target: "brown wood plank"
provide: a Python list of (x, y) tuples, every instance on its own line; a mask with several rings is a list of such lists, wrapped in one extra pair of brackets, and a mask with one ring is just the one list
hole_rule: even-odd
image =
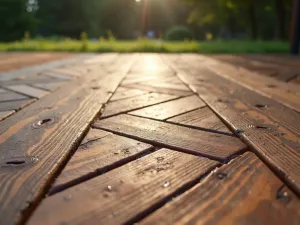
[(150, 93), (149, 92), (141, 90), (136, 89), (124, 88), (120, 88), (122, 87), (118, 88), (116, 92), (112, 97), (110, 100), (111, 101), (121, 100), (124, 99), (137, 96), (142, 95)]
[[(300, 115), (293, 110), (271, 99), (265, 97), (243, 87), (238, 85), (233, 82), (215, 74), (205, 75), (203, 72), (202, 76), (207, 80), (201, 85), (190, 85), (194, 90), (198, 92), (200, 96), (219, 116), (224, 121), (234, 130), (239, 137), (256, 151), (262, 158), (266, 162), (293, 188), (295, 192), (300, 193), (300, 144), (299, 140), (300, 132)], [(190, 75), (181, 73), (182, 79)]]
[(193, 94), (191, 91), (186, 91), (178, 90), (170, 88), (166, 88), (151, 86), (152, 85), (138, 84), (132, 84), (128, 85), (125, 85), (122, 87), (131, 88), (145, 90), (147, 91), (160, 93), (172, 95), (181, 96), (183, 97), (186, 96)]
[(218, 165), (216, 162), (203, 158), (165, 149), (163, 149), (154, 153), (134, 161), (112, 171), (47, 198), (42, 203), (30, 219), (28, 225), (39, 224), (43, 221), (43, 224), (107, 224), (133, 224), (132, 220), (161, 204), (185, 187), (187, 187), (199, 181), (203, 175)]
[(203, 108), (198, 109), (188, 113), (169, 119), (168, 122), (171, 122), (177, 124), (181, 124), (192, 127), (197, 128), (202, 128), (214, 131), (218, 131), (227, 133), (228, 134), (232, 134), (231, 132), (219, 118), (214, 114), (212, 110), (207, 107), (203, 107)]
[(41, 89), (36, 88), (26, 85), (9, 85), (11, 86), (6, 86), (6, 88), (11, 89), (9, 90), (15, 91), (19, 93), (24, 94), (31, 97), (38, 98), (44, 97), (45, 95), (49, 94), (49, 92)]
[(151, 93), (149, 94), (143, 95), (126, 99), (112, 102), (109, 102), (105, 108), (104, 112), (101, 116), (102, 118), (122, 113), (137, 109), (148, 106), (163, 102), (177, 98), (177, 96), (164, 94), (155, 93)]
[[(112, 74), (101, 74), (100, 70), (95, 69), (88, 74), (66, 85), (62, 88), (51, 94), (46, 96), (10, 117), (0, 123), (0, 175), (1, 179), (0, 192), (0, 215), (0, 224), (13, 224), (24, 220), (46, 192), (52, 180), (60, 170), (82, 139), (90, 124), (98, 114), (102, 106), (109, 98), (123, 78), (127, 70)], [(132, 58), (128, 56), (127, 66), (130, 65)]]
[(206, 105), (198, 96), (194, 95), (192, 96), (186, 97), (179, 99), (156, 105), (145, 108), (128, 113), (130, 114), (155, 119), (164, 120), (177, 115), (187, 112), (206, 106)]
[(93, 127), (102, 129), (120, 134), (124, 134), (130, 137), (137, 138), (143, 141), (160, 145), (164, 147), (173, 148), (181, 151), (188, 152), (193, 154), (206, 156), (223, 161), (228, 159), (233, 155), (241, 152), (247, 148), (239, 139), (225, 135), (207, 132), (166, 123), (138, 117), (127, 115), (121, 115), (102, 120), (97, 121)]
[(0, 114), (0, 121), (3, 120), (14, 113), (16, 111), (1, 111)]
[[(147, 151), (151, 150), (152, 146), (148, 144), (142, 143), (134, 140), (119, 136), (109, 133), (103, 137), (83, 143), (72, 157), (54, 184), (49, 193), (53, 193), (66, 188), (100, 174), (106, 171), (114, 168), (132, 160), (141, 155), (146, 153)], [(94, 134), (96, 131), (103, 134), (103, 131), (93, 129)]]
[[(204, 64), (207, 65), (206, 68), (219, 75), (251, 90), (270, 98), (274, 99), (282, 104), (287, 106), (299, 112), (300, 112), (300, 91), (298, 85), (292, 85), (288, 83), (281, 82), (272, 78), (265, 77), (243, 68), (235, 68), (234, 66), (209, 59), (203, 56), (200, 56), (195, 59), (204, 57), (205, 62), (195, 67), (202, 68)], [(187, 58), (185, 62), (190, 64), (192, 63)], [(193, 65), (198, 65), (195, 61)]]
[(151, 224), (159, 225), (188, 224), (237, 224), (241, 225), (256, 224), (266, 224), (279, 225), (286, 224), (295, 225), (299, 224), (300, 218), (300, 201), (298, 197), (285, 187), (281, 180), (276, 177), (253, 153), (247, 153), (242, 156), (237, 158), (233, 162), (218, 169), (203, 181), (181, 196), (138, 223), (142, 225)]
[(24, 100), (13, 101), (1, 102), (0, 105), (0, 111), (9, 111), (22, 109), (24, 107), (35, 101), (34, 99), (28, 99)]
[(17, 93), (11, 92), (3, 92), (5, 93), (0, 93), (0, 102), (1, 102), (0, 104), (2, 104), (2, 102), (8, 101), (19, 100), (28, 99), (28, 97)]

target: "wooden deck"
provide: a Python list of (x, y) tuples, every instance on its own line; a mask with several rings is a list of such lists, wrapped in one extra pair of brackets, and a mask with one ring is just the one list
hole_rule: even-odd
[[(239, 56), (228, 55), (210, 56), (190, 54), (111, 54), (90, 54), (53, 56), (51, 62), (31, 62), (29, 67), (19, 69), (22, 62), (28, 60), (29, 55), (19, 56), (19, 65), (14, 70), (1, 68), (0, 83), (0, 225), (13, 224), (43, 224), (47, 225), (78, 224), (179, 224), (300, 224), (300, 61), (298, 57), (253, 55)], [(15, 55), (1, 54), (0, 58), (9, 61)]]

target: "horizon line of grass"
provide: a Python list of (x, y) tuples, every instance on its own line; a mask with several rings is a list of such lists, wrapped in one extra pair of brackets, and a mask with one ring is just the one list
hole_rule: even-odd
[(134, 52), (179, 53), (289, 53), (289, 43), (282, 41), (266, 41), (258, 40), (260, 41), (240, 40), (221, 40), (199, 41), (170, 41), (154, 40), (142, 39), (129, 41), (111, 40), (102, 40), (98, 41), (84, 40), (86, 41), (69, 39), (63, 40), (51, 40), (44, 39), (40, 40), (28, 40), (6, 43), (0, 43), (0, 51), (3, 52), (24, 51), (43, 52), (104, 52), (112, 52), (127, 53)]

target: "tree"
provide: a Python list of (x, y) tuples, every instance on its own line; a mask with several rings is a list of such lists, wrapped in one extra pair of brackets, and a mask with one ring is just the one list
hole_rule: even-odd
[(35, 20), (34, 16), (34, 12), (30, 12), (27, 10), (28, 4), (28, 0), (0, 0), (0, 19), (1, 23), (0, 30), (0, 41), (12, 41), (20, 39), (23, 37), (25, 32), (34, 32), (37, 24), (36, 18)]

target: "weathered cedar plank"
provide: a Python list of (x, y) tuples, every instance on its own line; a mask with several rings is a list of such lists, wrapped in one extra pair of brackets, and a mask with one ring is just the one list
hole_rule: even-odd
[[(51, 181), (59, 171), (85, 133), (90, 124), (100, 111), (101, 105), (105, 103), (123, 78), (126, 71), (122, 71), (114, 74), (102, 74), (96, 69), (88, 74), (66, 85), (52, 94), (45, 96), (45, 97), (1, 122), (0, 127), (0, 175), (1, 179), (0, 192), (0, 215), (0, 224), (13, 224), (26, 219), (32, 208), (41, 198), (45, 193)], [(38, 122), (46, 119), (54, 119), (50, 121), (45, 120), (45, 124), (39, 126)], [(127, 67), (132, 59), (128, 57)]]
[(207, 107), (203, 107), (203, 108), (198, 109), (188, 113), (174, 117), (168, 120), (168, 122), (176, 123), (186, 125), (191, 127), (209, 129), (207, 130), (219, 131), (224, 132), (228, 134), (232, 134), (231, 132), (218, 117), (214, 114), (212, 110)]
[[(235, 68), (234, 66), (219, 62), (206, 57), (204, 59), (208, 69), (223, 77), (232, 81), (251, 90), (270, 98), (274, 99), (279, 102), (299, 112), (300, 112), (300, 100), (299, 102), (300, 94), (299, 87), (296, 85), (294, 86), (288, 83), (281, 82), (277, 80), (271, 78), (265, 77), (248, 70), (241, 68)], [(204, 57), (204, 56), (199, 57), (195, 56), (195, 57), (200, 58)], [(192, 63), (190, 62), (186, 60), (186, 63)], [(194, 62), (195, 66), (198, 63)], [(202, 66), (205, 63), (201, 63)]]
[(111, 135), (111, 133), (104, 131), (96, 129), (92, 129), (92, 127), (87, 134), (84, 139), (81, 143), (81, 145), (87, 144), (88, 142), (92, 142), (105, 137), (109, 135)]
[(116, 101), (108, 103), (102, 115), (101, 116), (102, 118), (122, 113), (148, 106), (163, 102), (177, 98), (177, 96), (164, 94), (155, 93), (151, 93), (149, 94), (143, 95), (130, 98)]
[(138, 223), (142, 225), (151, 224), (161, 225), (186, 224), (238, 224), (242, 225), (255, 224), (270, 224), (277, 225), (288, 224), (295, 225), (299, 224), (300, 218), (300, 201), (298, 197), (285, 187), (283, 183), (252, 153), (247, 153), (242, 156), (235, 159), (232, 163), (225, 165), (218, 169), (203, 181), (181, 196), (166, 205)]
[[(300, 194), (300, 143), (299, 139), (300, 131), (300, 115), (293, 110), (271, 99), (265, 97), (257, 93), (238, 85), (233, 82), (215, 74), (210, 74), (206, 77), (204, 72), (202, 75), (206, 80), (201, 86), (197, 85), (191, 85), (191, 88), (198, 92), (201, 98), (233, 129), (240, 137), (245, 142), (255, 150), (284, 180), (290, 184), (294, 191)], [(190, 75), (181, 73), (179, 75), (183, 80)]]
[(44, 97), (46, 95), (50, 93), (47, 91), (36, 88), (26, 85), (9, 85), (11, 86), (6, 86), (6, 88), (11, 89), (9, 90), (15, 91), (19, 93), (24, 94), (31, 97), (38, 98)]
[(245, 150), (246, 146), (237, 138), (224, 135), (197, 130), (153, 120), (127, 115), (121, 115), (102, 120), (96, 121), (93, 127), (102, 129), (120, 134), (124, 134), (130, 137), (134, 137), (144, 141), (187, 152), (194, 154), (208, 156), (220, 160), (225, 160), (229, 158), (233, 155)]
[[(148, 144), (142, 143), (134, 140), (119, 136), (110, 134), (96, 140), (91, 141), (83, 143), (75, 153), (62, 172), (54, 184), (50, 191), (50, 193), (56, 192), (70, 186), (82, 181), (86, 180), (92, 177), (102, 173), (107, 170), (123, 164), (134, 159), (142, 154), (144, 154), (148, 151), (151, 150), (152, 146)], [(92, 129), (100, 133), (104, 131)]]
[(112, 97), (110, 100), (111, 101), (121, 100), (124, 99), (137, 96), (142, 95), (150, 93), (149, 92), (141, 90), (136, 89), (124, 88), (120, 88), (122, 87), (118, 88), (116, 92)]
[(0, 114), (0, 121), (6, 118), (14, 113), (16, 111), (1, 111)]
[(18, 110), (26, 106), (35, 101), (35, 99), (28, 99), (24, 100), (13, 101), (1, 102), (0, 105), (0, 111), (5, 111)]
[(194, 156), (165, 149), (163, 149), (149, 155), (134, 161), (93, 179), (75, 186), (71, 188), (45, 199), (30, 219), (28, 225), (39, 224), (42, 220), (44, 224), (91, 224), (131, 224), (129, 221), (150, 210), (157, 205), (162, 203), (179, 191), (185, 186), (189, 186), (198, 181), (206, 173), (218, 165), (218, 163), (207, 159)]
[(0, 93), (0, 102), (10, 101), (17, 100), (28, 99), (28, 97), (17, 93), (11, 92), (3, 92), (5, 93)]
[(183, 83), (179, 84), (173, 84), (170, 82), (166, 82), (158, 80), (155, 81), (143, 82), (143, 83), (141, 82), (140, 84), (152, 86), (156, 88), (160, 88), (176, 90), (181, 91), (187, 91), (187, 92), (191, 90), (185, 85)]
[(185, 97), (183, 96), (187, 96), (193, 94), (191, 91), (185, 91), (168, 88), (157, 87), (149, 85), (141, 84), (132, 84), (128, 85), (125, 85), (122, 87), (138, 89), (154, 92), (166, 94), (180, 96)]
[(128, 113), (130, 114), (145, 117), (157, 119), (162, 120), (190, 111), (194, 110), (198, 108), (203, 107), (206, 105), (198, 96), (194, 95), (192, 96), (186, 97), (179, 99), (156, 105), (145, 108)]

